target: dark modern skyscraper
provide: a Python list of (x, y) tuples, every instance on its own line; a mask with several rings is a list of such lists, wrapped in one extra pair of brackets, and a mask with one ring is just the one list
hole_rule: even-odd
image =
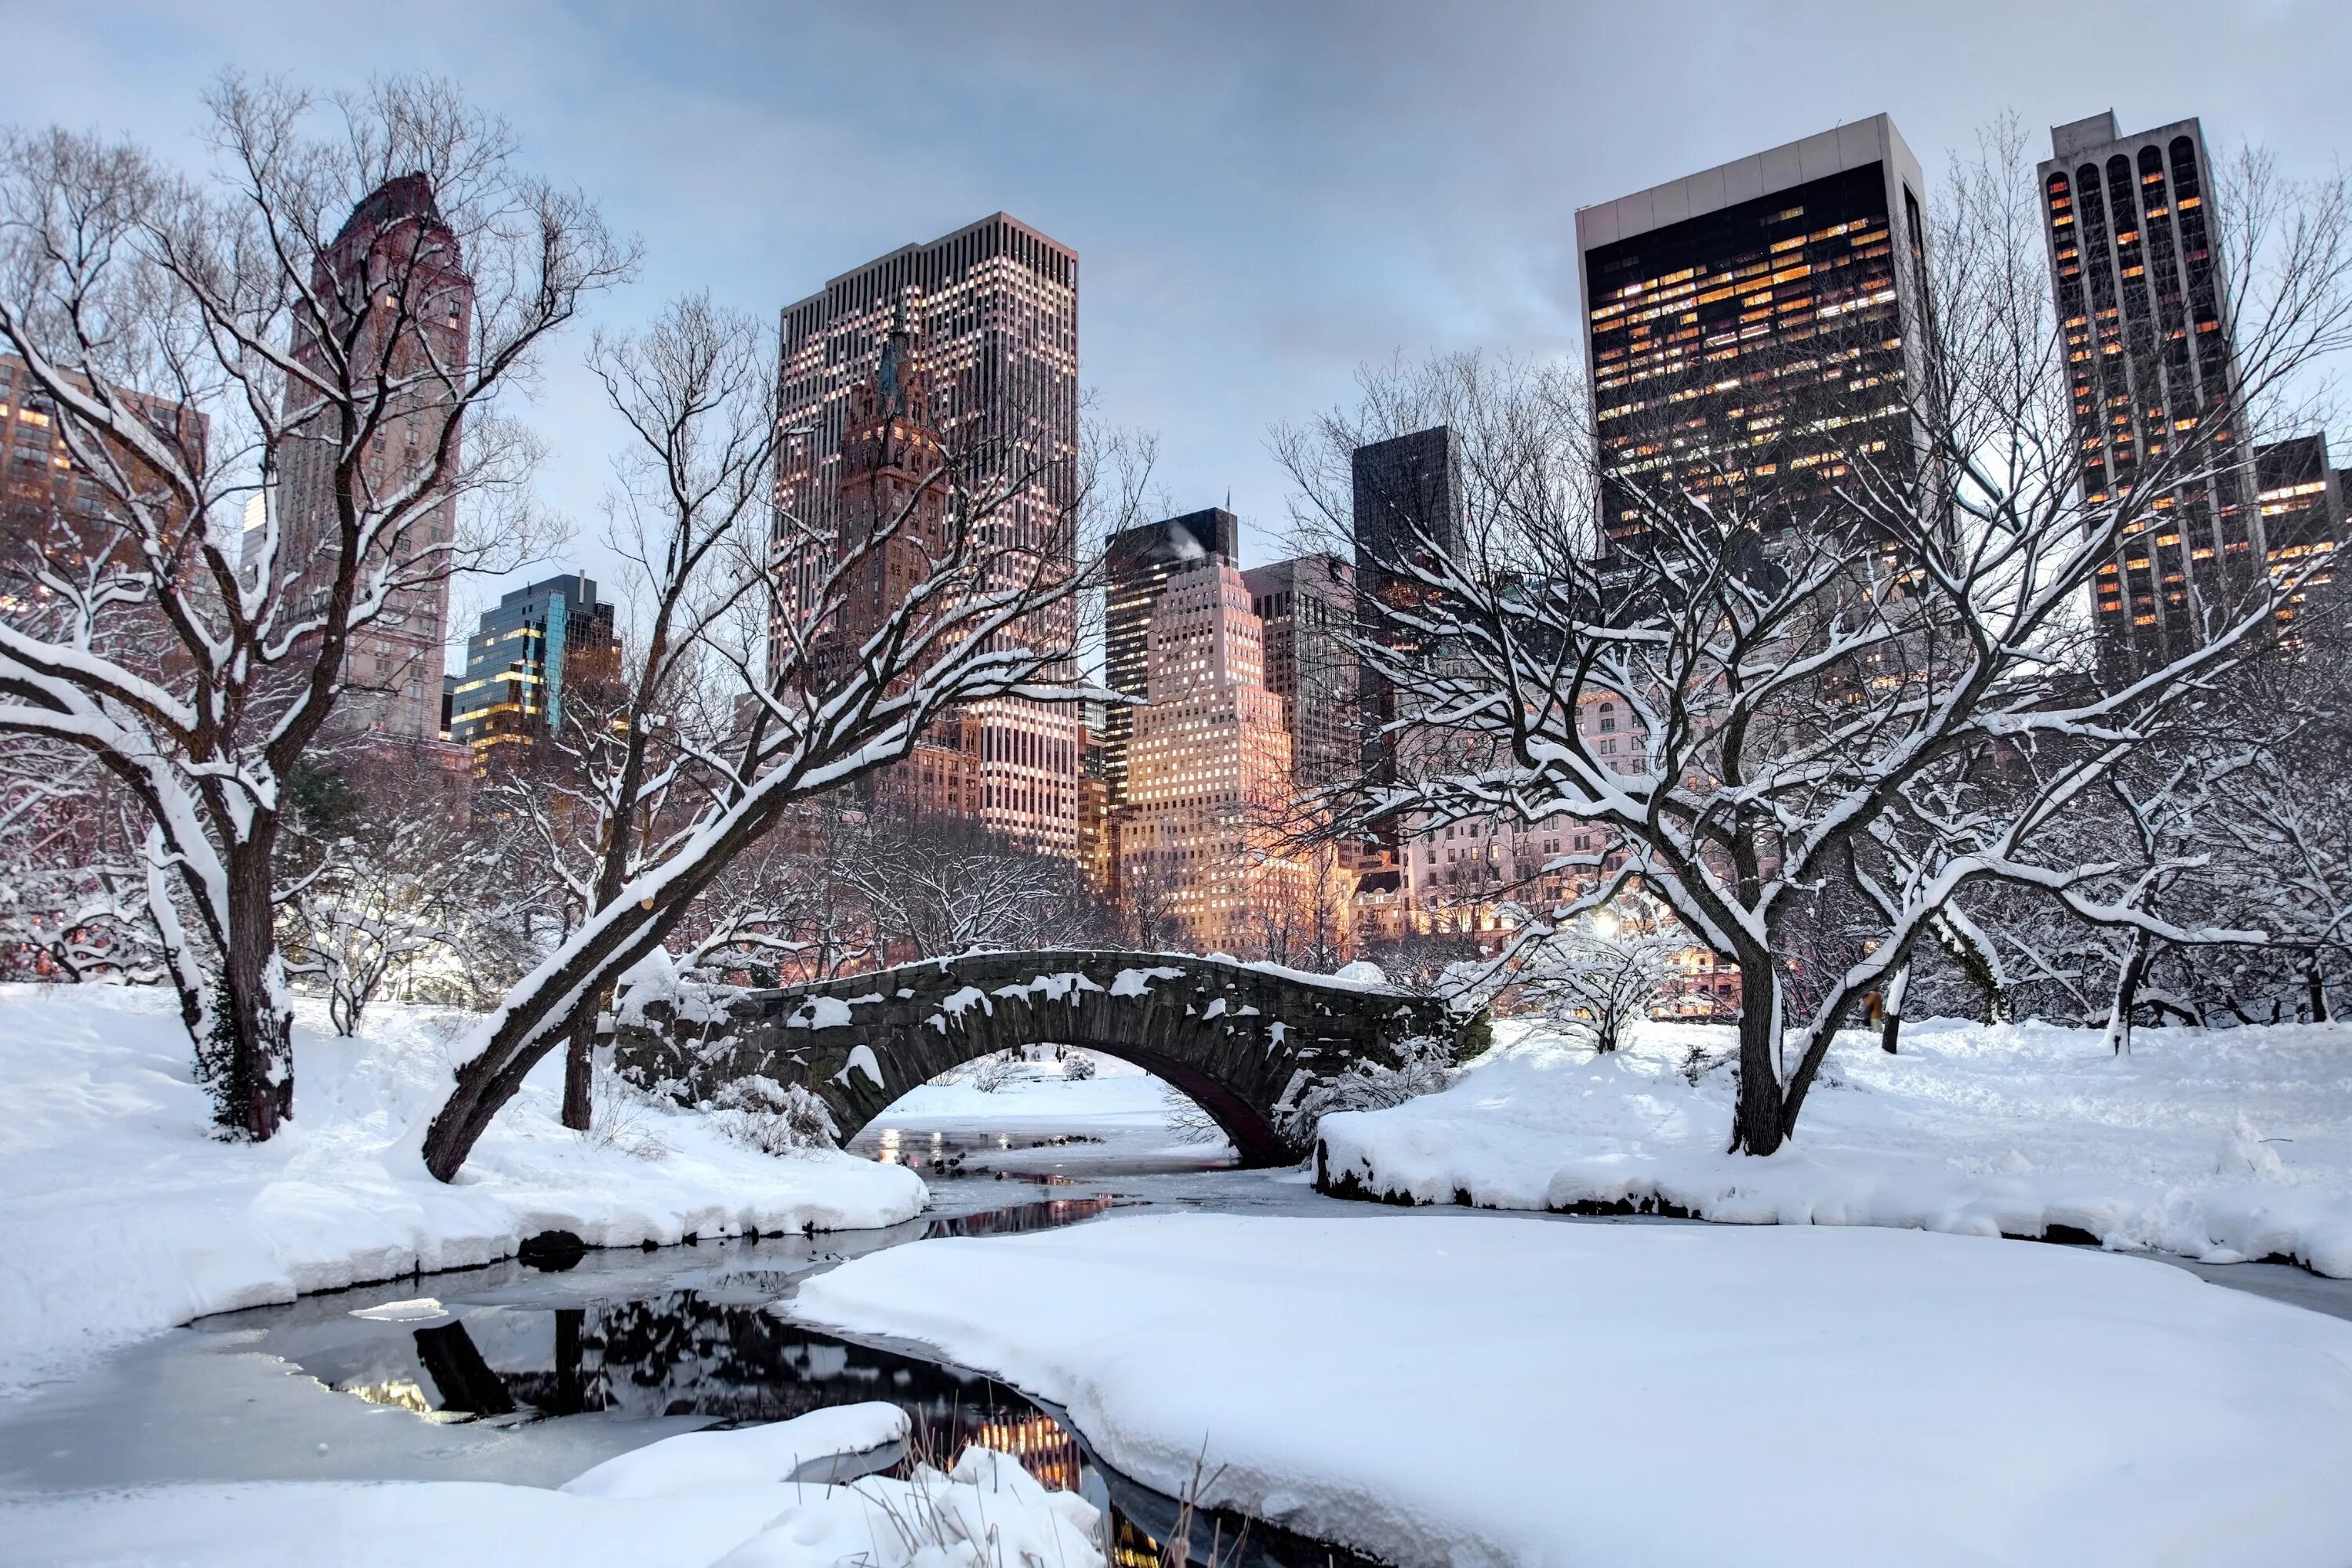
[[(778, 526), (803, 525), (825, 537), (845, 524), (844, 499), (863, 493), (843, 472), (854, 391), (877, 374), (894, 332), (908, 347), (905, 376), (928, 387), (925, 420), (943, 454), (982, 454), (998, 473), (1028, 477), (987, 523), (993, 544), (1077, 564), (1069, 513), (1076, 498), (1078, 270), (1076, 252), (1001, 212), (929, 243), (908, 245), (840, 276), (782, 311), (779, 394)], [(1003, 698), (960, 714), (979, 750), (977, 788), (980, 821), (1034, 847), (1070, 857), (1077, 853), (1077, 763), (1084, 750), (1078, 715), (1067, 707)], [(1051, 608), (1022, 631), (1039, 647), (1069, 647), (1076, 637), (1074, 606)], [(793, 557), (803, 577), (817, 569), (822, 552), (802, 549)]]
[[(1408, 640), (1383, 616), (1382, 608), (1404, 608), (1415, 595), (1419, 585), (1398, 571), (1416, 552), (1433, 549), (1442, 553), (1455, 547), (1463, 520), (1459, 448), (1453, 430), (1441, 426), (1357, 447), (1351, 455), (1352, 521), (1359, 635), (1403, 650)], [(1383, 729), (1398, 718), (1395, 689), (1367, 662), (1360, 668), (1360, 756), (1365, 772), (1381, 779), (1393, 776), (1394, 747)]]
[(2282, 577), (2311, 569), (2304, 583), (2278, 610), (2280, 620), (2291, 623), (2336, 599), (2332, 557), (2342, 540), (2345, 518), (2343, 476), (2330, 465), (2326, 433), (2316, 433), (2257, 446), (2253, 453), (2258, 503), (2269, 568)]
[(2194, 118), (2126, 137), (2110, 110), (2053, 129), (2053, 156), (2040, 165), (2057, 311), (2066, 342), (2074, 413), (2082, 445), (2082, 495), (2093, 508), (2152, 480), (2166, 487), (2150, 509), (2169, 514), (2101, 570), (2094, 602), (2103, 664), (2121, 674), (2195, 646), (2213, 615), (2238, 602), (2261, 581), (2265, 546), (2250, 466), (2232, 462), (2231, 450), (2245, 442), (2232, 319), (2211, 196), (2211, 165)]
[[(1154, 605), (1171, 576), (1208, 560), (1237, 565), (1239, 523), (1233, 513), (1213, 507), (1112, 534), (1106, 550), (1105, 681), (1112, 690), (1140, 700), (1149, 695), (1149, 629)], [(1129, 752), (1134, 727), (1134, 708), (1124, 703), (1107, 708), (1101, 738), (1102, 765), (1110, 806), (1123, 805), (1127, 798)]]
[(1732, 498), (1760, 510), (1764, 531), (1801, 520), (1807, 505), (1854, 463), (1901, 456), (1913, 447), (1908, 390), (1914, 384), (1926, 237), (1920, 168), (1891, 121), (1882, 114), (1577, 212), (1589, 369), (1599, 446), (1604, 554), (1636, 547), (1649, 535), (1638, 498), (1644, 492)]
[(618, 673), (613, 605), (599, 602), (593, 581), (569, 574), (507, 593), (497, 606), (483, 613), (468, 645), (467, 668), (449, 689), (449, 739), (473, 746), (478, 763), (487, 761), (500, 746), (529, 746), (541, 734), (560, 724), (567, 683)]

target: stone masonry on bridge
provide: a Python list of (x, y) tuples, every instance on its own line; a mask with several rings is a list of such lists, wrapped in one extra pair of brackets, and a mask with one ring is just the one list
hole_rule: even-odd
[(1441, 1001), (1390, 988), (1218, 957), (1092, 951), (972, 953), (775, 991), (681, 985), (667, 995), (625, 993), (614, 1043), (617, 1068), (640, 1084), (661, 1086), (688, 1104), (713, 1099), (727, 1084), (752, 1076), (812, 1087), (831, 1107), (845, 1139), (854, 1135), (907, 1091), (958, 1066), (1011, 1047), (1058, 1044), (1094, 1049), (1137, 1064), (1191, 1096), (1222, 1126), (1248, 1164), (1288, 1163), (1304, 1153), (1282, 1133), (1283, 1111), (1315, 1082), (1336, 1077), (1361, 1059), (1394, 1068), (1399, 1043), (1416, 1037), (1457, 1037), (1463, 1024)]

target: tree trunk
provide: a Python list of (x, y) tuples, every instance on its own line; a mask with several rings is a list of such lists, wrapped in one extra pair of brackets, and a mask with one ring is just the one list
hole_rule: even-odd
[(1769, 961), (1742, 963), (1742, 1005), (1739, 1020), (1739, 1080), (1731, 1149), (1753, 1155), (1770, 1155), (1783, 1141), (1783, 1094), (1779, 1073), (1780, 1020), (1778, 978)]
[(1907, 988), (1908, 970), (1907, 963), (1895, 973), (1887, 987), (1881, 1022), (1881, 1049), (1887, 1055), (1898, 1054), (1898, 1043), (1903, 1016), (1904, 997)]
[(2315, 958), (2306, 967), (2305, 979), (2309, 1006), (2313, 1023), (2324, 1023), (2329, 1021), (2324, 980), (2320, 966)]
[(2137, 1004), (2137, 996), (2146, 963), (2146, 938), (2137, 934), (2130, 952), (2118, 972), (2108, 1028), (2108, 1036), (2113, 1055), (2128, 1054), (2131, 1046), (2132, 1018)]
[(292, 1113), (293, 1075), (290, 1043), (291, 1015), (284, 1005), (275, 944), (275, 917), (266, 837), (261, 843), (238, 846), (228, 856), (226, 942), (212, 1028), (216, 1047), (215, 1069), (224, 1075), (215, 1087), (218, 1121), (254, 1142), (267, 1141)]
[(567, 1042), (562, 1121), (566, 1128), (581, 1131), (589, 1131), (592, 1121), (593, 1053), (597, 1010), (593, 1005), (584, 1005), (574, 1019)]

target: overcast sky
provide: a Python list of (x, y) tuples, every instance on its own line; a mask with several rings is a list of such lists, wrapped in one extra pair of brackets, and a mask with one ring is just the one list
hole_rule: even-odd
[[(1266, 426), (1342, 400), (1364, 362), (1467, 346), (1555, 353), (1573, 340), (1574, 209), (1881, 110), (1891, 113), (1933, 180), (1989, 120), (2014, 110), (2045, 152), (2047, 125), (2114, 107), (2128, 130), (2198, 114), (2216, 145), (2263, 142), (2291, 169), (2326, 169), (2352, 142), (2352, 6), (2271, 4), (1658, 5), (622, 5), (487, 3), (144, 5), (0, 1), (5, 118), (127, 132), (190, 163), (205, 79), (231, 67), (335, 89), (391, 70), (446, 74), (515, 125), (534, 164), (596, 195), (614, 227), (646, 242), (644, 279), (599, 306), (600, 320), (634, 321), (694, 288), (764, 317), (872, 256), (1005, 209), (1080, 252), (1082, 377), (1109, 420), (1158, 432), (1168, 500), (1181, 510), (1233, 500), (1252, 560), (1275, 543), (1286, 492), (1264, 447)], [(578, 368), (585, 330), (558, 341), (533, 414), (551, 448), (543, 493), (580, 531), (562, 563), (600, 571), (597, 510), (612, 436)]]

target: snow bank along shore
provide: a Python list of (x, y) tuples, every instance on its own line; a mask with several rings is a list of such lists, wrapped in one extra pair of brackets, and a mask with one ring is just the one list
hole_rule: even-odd
[(925, 1186), (911, 1172), (846, 1155), (766, 1156), (724, 1139), (704, 1117), (635, 1101), (601, 1109), (606, 1131), (584, 1138), (560, 1126), (562, 1061), (552, 1053), (485, 1135), (456, 1184), (433, 1181), (403, 1137), (445, 1086), (460, 1016), (379, 1005), (355, 1041), (297, 1025), (295, 1121), (265, 1145), (226, 1144), (208, 1136), (208, 1102), (192, 1080), (191, 1049), (170, 997), (158, 989), (0, 984), (0, 1393), (66, 1370), (114, 1345), (201, 1316), (401, 1274), (494, 1262), (541, 1231), (570, 1231), (593, 1246), (675, 1243), (689, 1236), (876, 1227), (911, 1218), (926, 1203)]
[(2285, 1257), (2336, 1279), (2352, 1277), (2352, 1025), (2137, 1030), (2134, 1054), (2116, 1058), (2094, 1030), (1931, 1021), (1906, 1025), (1899, 1056), (1878, 1051), (1874, 1036), (1843, 1037), (1804, 1108), (1794, 1141), (1767, 1160), (1724, 1153), (1731, 1116), (1730, 1029), (1650, 1024), (1626, 1051), (1605, 1057), (1522, 1026), (1499, 1025), (1497, 1046), (1444, 1092), (1385, 1110), (1330, 1115), (1321, 1122), (1323, 1184), (1345, 1194), (1498, 1208), (1561, 1210), (1623, 1205), (1737, 1223), (1884, 1226), (1969, 1234), (2095, 1240), (2113, 1249), (2155, 1249), (2216, 1263)]
[(2352, 1530), (2352, 1324), (2217, 1287), (2153, 1261), (1992, 1239), (1881, 1231), (1591, 1224), (1433, 1213), (1310, 1219), (1199, 1215), (1133, 1216), (1021, 1237), (923, 1241), (856, 1258), (801, 1286), (793, 1315), (826, 1328), (915, 1339), (1060, 1405), (1108, 1463), (1147, 1485), (1179, 1493), (1201, 1466), (1203, 1500), (1405, 1564), (2231, 1563), (2336, 1563)]
[(364, 1563), (369, 1568), (440, 1568), (494, 1561), (506, 1568), (912, 1568), (1083, 1567), (1102, 1563), (1098, 1511), (1075, 1494), (1045, 1490), (1009, 1455), (968, 1447), (947, 1473), (925, 1466), (905, 1481), (862, 1472), (896, 1458), (908, 1435), (905, 1413), (887, 1404), (831, 1408), (771, 1426), (677, 1436), (604, 1462), (557, 1489), (473, 1482), (263, 1483), (167, 1487), (134, 1492), (0, 1502), (9, 1563), (34, 1566), (163, 1562), (194, 1568)]

